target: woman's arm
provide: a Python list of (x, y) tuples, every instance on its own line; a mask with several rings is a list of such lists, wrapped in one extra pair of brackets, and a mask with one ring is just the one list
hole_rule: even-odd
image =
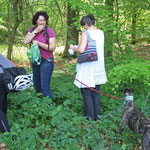
[[(53, 38), (49, 38), (49, 51), (54, 51), (56, 47), (56, 38), (54, 36)], [(37, 46), (39, 46), (45, 49), (46, 50), (48, 50), (48, 44), (45, 44), (38, 41), (35, 42), (39, 45)]]
[(24, 39), (24, 44), (27, 44), (31, 42), (38, 32), (42, 31), (45, 26), (44, 25), (40, 25), (36, 27), (34, 31), (30, 33), (31, 32), (28, 32)]
[(28, 32), (24, 39), (24, 44), (26, 44), (30, 43), (35, 36), (36, 36), (36, 32), (33, 31), (32, 33)]
[(78, 47), (71, 44), (70, 47), (70, 49), (74, 50), (75, 52), (82, 53), (84, 52), (87, 44), (88, 43), (87, 38), (85, 31), (83, 31), (81, 37), (81, 39), (80, 46)]

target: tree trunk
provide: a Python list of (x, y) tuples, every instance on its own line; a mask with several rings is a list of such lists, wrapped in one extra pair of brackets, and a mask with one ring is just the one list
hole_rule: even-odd
[(119, 20), (119, 11), (118, 0), (116, 0), (116, 35), (115, 40), (119, 47), (121, 53), (124, 54), (123, 51), (123, 49), (122, 49), (119, 37), (119, 33), (117, 32), (121, 29), (120, 28), (118, 24)]
[(14, 38), (14, 37), (13, 33), (9, 30), (7, 31), (9, 32), (8, 39), (8, 49), (7, 58), (11, 60), (11, 56), (13, 48)]
[(70, 43), (75, 44), (77, 45), (78, 43), (78, 35), (79, 31), (78, 31), (76, 26), (74, 24), (72, 24), (76, 21), (72, 19), (74, 18), (80, 13), (76, 13), (79, 11), (77, 10), (71, 10), (71, 7), (68, 3), (67, 10), (67, 36), (65, 48), (63, 55), (63, 57), (67, 57), (69, 55), (68, 53), (69, 45), (68, 41), (70, 41)]
[[(112, 29), (108, 29), (105, 33), (105, 45), (106, 55), (108, 56), (112, 56), (113, 52), (113, 30)], [(105, 3), (105, 5), (108, 10), (109, 14), (109, 18), (106, 23), (106, 26), (108, 26), (112, 28), (111, 24), (113, 19), (113, 6), (114, 0), (106, 0)]]
[(23, 7), (22, 9), (23, 5), (22, 0), (11, 0), (8, 5), (8, 25), (7, 23), (8, 27), (8, 49), (7, 58), (11, 60), (12, 53), (13, 49), (13, 45), (14, 43), (15, 37), (17, 30), (17, 29), (19, 25), (23, 20), (23, 15), (22, 17), (23, 11)]
[(133, 41), (130, 43), (135, 45), (136, 43), (136, 14), (134, 13), (132, 17), (132, 31), (131, 40)]

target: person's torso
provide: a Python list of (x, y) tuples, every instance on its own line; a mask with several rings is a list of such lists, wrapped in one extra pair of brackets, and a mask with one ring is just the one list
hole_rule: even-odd
[[(103, 84), (108, 81), (107, 80), (107, 79), (105, 71), (104, 62), (104, 34), (102, 30), (88, 30), (88, 32), (90, 36), (90, 41), (88, 36), (88, 45), (87, 49), (88, 51), (88, 47), (92, 47), (96, 49), (98, 55), (98, 59), (97, 61), (87, 62), (79, 64), (78, 64), (76, 69), (77, 73), (76, 77), (80, 80), (87, 85), (91, 87), (94, 87), (96, 85)], [(85, 86), (75, 80), (75, 84), (80, 88), (86, 87)]]
[[(33, 40), (35, 40), (45, 44), (49, 44), (47, 42), (46, 33), (46, 29), (44, 28), (41, 32), (37, 33)], [(43, 48), (39, 46), (39, 48), (41, 56), (42, 57), (46, 59), (51, 57), (52, 53), (52, 52), (49, 51), (44, 49), (45, 48)], [(55, 35), (54, 31), (50, 28), (48, 26), (48, 32), (47, 30), (49, 38), (55, 37)], [(28, 31), (31, 32), (32, 32), (33, 28), (32, 28)]]

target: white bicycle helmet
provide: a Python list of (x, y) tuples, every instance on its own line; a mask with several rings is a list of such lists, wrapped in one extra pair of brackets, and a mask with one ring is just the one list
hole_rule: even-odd
[(20, 75), (15, 78), (14, 82), (15, 84), (14, 85), (14, 89), (17, 91), (21, 91), (26, 89), (29, 88), (32, 82), (32, 79), (33, 75), (31, 74), (29, 75)]

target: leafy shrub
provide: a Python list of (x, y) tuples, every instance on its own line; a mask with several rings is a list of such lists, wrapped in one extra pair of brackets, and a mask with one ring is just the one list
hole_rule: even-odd
[[(150, 86), (150, 72), (149, 74), (150, 67), (150, 63), (149, 65), (147, 61), (140, 62), (135, 60), (136, 61), (131, 61), (127, 63), (123, 64), (120, 64), (116, 66), (109, 70), (108, 70), (107, 74), (109, 82), (108, 83), (106, 86), (108, 86), (110, 90), (112, 90), (115, 94), (118, 91), (123, 91), (123, 89), (128, 87), (132, 88), (136, 91), (138, 91), (141, 93), (144, 91), (147, 91), (147, 88), (149, 88)], [(139, 90), (140, 88), (142, 92)], [(148, 87), (146, 88), (144, 87)]]
[(30, 91), (26, 91), (19, 93), (14, 93), (9, 95), (9, 99), (12, 99), (9, 101), (8, 118), (11, 126), (10, 130), (12, 131), (10, 133), (6, 133), (0, 136), (3, 136), (0, 141), (1, 142), (6, 143), (7, 147), (13, 150), (18, 149), (29, 149), (31, 150), (49, 148), (56, 149), (75, 149), (75, 150), (83, 148), (84, 149), (91, 147), (100, 147), (104, 145), (104, 141), (99, 132), (99, 126), (95, 122), (86, 120), (84, 117), (78, 114), (73, 110), (70, 109), (68, 103), (66, 103), (56, 106), (55, 103), (52, 105), (48, 97), (44, 97), (40, 94), (35, 95), (35, 93)]

